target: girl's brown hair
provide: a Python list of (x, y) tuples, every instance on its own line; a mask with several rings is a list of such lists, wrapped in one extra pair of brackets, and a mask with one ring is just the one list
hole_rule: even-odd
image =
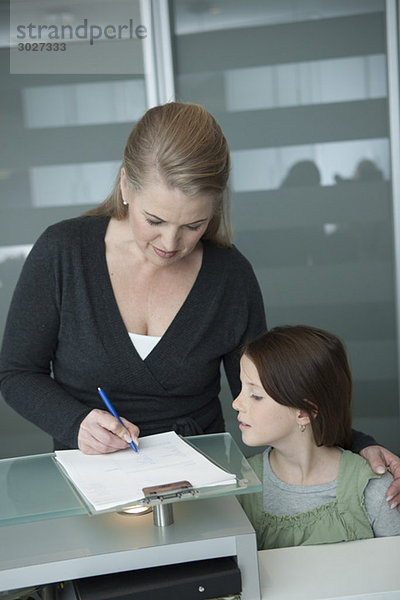
[[(133, 190), (141, 190), (147, 185), (159, 182), (171, 188), (177, 188), (189, 197), (208, 196), (214, 201), (214, 214), (203, 237), (221, 245), (230, 246), (232, 236), (229, 212), (229, 200), (227, 192), (227, 185), (230, 169), (230, 156), (227, 141), (214, 117), (202, 106), (189, 103), (171, 102), (148, 110), (145, 114), (135, 125), (127, 140), (124, 152), (123, 166), (129, 183)], [(113, 190), (103, 203), (97, 207), (88, 211), (85, 215), (110, 216), (120, 220), (126, 218), (128, 207), (122, 203), (120, 184), (120, 174), (118, 174)]]
[(275, 327), (245, 347), (244, 354), (255, 364), (263, 387), (270, 397), (282, 405), (302, 410), (309, 414), (313, 434), (317, 446), (331, 446), (338, 445), (344, 448), (350, 448), (352, 435), (351, 426), (352, 417), (351, 413), (352, 377), (343, 343), (334, 335), (321, 329), (303, 325)]

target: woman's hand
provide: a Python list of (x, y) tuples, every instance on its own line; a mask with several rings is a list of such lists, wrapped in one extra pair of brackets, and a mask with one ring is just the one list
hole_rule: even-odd
[(114, 452), (126, 448), (132, 440), (138, 448), (139, 428), (124, 418), (121, 419), (125, 427), (120, 424), (116, 418), (112, 416), (109, 412), (98, 409), (93, 409), (85, 418), (81, 424), (78, 435), (78, 446), (80, 450), (86, 454), (101, 454)]
[(367, 447), (360, 451), (360, 453), (370, 464), (373, 471), (378, 474), (383, 474), (388, 467), (393, 476), (394, 481), (387, 491), (386, 498), (391, 508), (397, 508), (400, 513), (400, 458), (388, 450), (381, 446), (377, 445), (373, 445)]

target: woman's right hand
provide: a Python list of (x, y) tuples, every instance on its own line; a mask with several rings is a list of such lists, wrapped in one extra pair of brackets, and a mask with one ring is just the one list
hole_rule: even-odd
[(112, 416), (109, 412), (98, 409), (93, 409), (85, 418), (81, 423), (78, 435), (78, 446), (81, 451), (86, 454), (98, 454), (109, 453), (124, 449), (128, 446), (130, 441), (133, 441), (138, 448), (138, 444), (139, 428), (134, 424), (123, 418), (121, 419), (125, 426), (122, 426), (116, 418)]

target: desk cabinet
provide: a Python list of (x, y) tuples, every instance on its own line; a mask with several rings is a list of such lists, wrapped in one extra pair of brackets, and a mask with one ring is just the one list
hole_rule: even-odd
[(93, 516), (83, 515), (5, 526), (0, 529), (1, 540), (0, 551), (0, 591), (135, 569), (236, 555), (242, 579), (242, 600), (260, 600), (260, 594), (255, 533), (235, 497), (227, 496), (218, 498), (190, 501), (177, 503), (174, 508), (175, 522), (167, 527), (154, 527), (152, 515), (131, 516), (114, 513)]

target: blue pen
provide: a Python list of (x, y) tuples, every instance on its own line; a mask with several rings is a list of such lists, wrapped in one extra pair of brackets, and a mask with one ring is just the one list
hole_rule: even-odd
[[(98, 387), (98, 392), (104, 403), (109, 411), (121, 424), (124, 428), (126, 427), (110, 402), (102, 388)], [(138, 451), (137, 447), (133, 441), (129, 442), (128, 442), (132, 449), (136, 452)]]

